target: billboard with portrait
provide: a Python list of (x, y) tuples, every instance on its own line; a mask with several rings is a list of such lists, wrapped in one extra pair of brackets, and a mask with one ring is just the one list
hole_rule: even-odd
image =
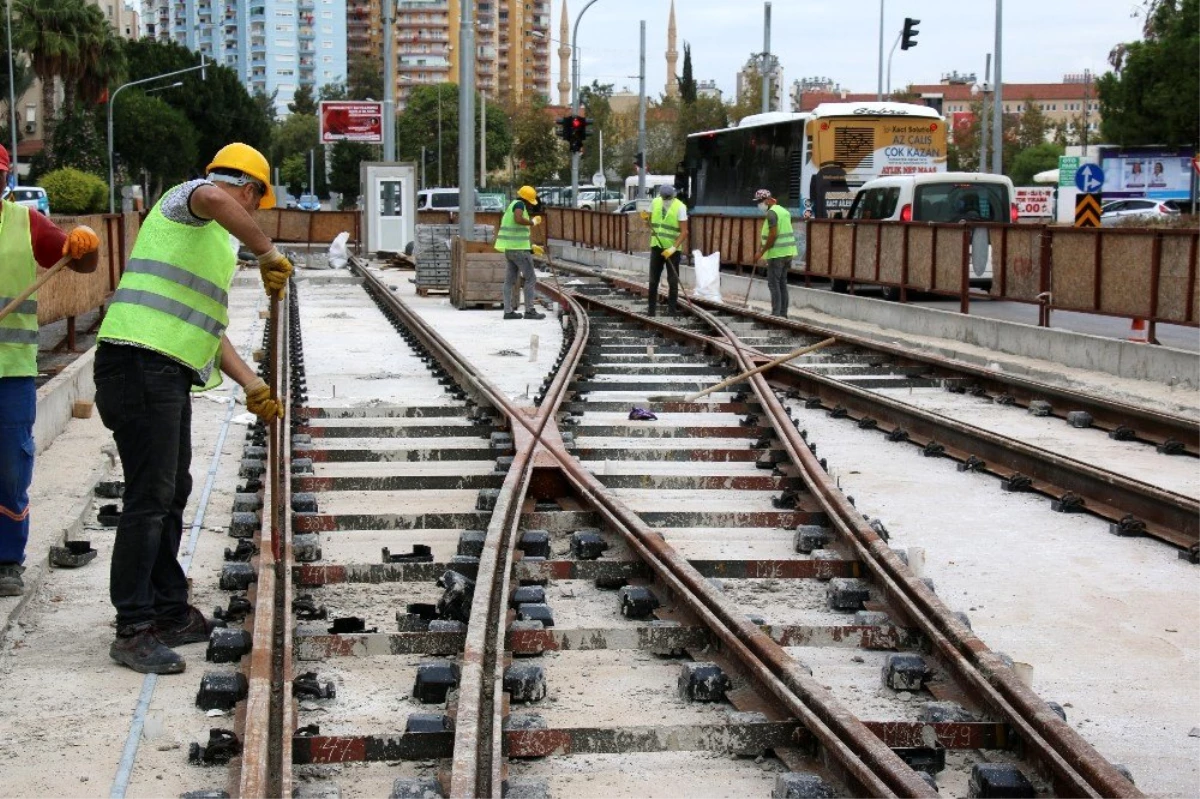
[(366, 143), (383, 143), (383, 116), (382, 103), (366, 101), (326, 101), (320, 103), (319, 115), (320, 125), (320, 140), (323, 145), (341, 141), (350, 141)]
[(1192, 179), (1191, 161), (1194, 154), (1189, 150), (1173, 150), (1144, 148), (1122, 150), (1104, 148), (1101, 164), (1105, 177), (1102, 191), (1105, 199), (1124, 197), (1142, 197), (1161, 200), (1186, 200), (1190, 198)]

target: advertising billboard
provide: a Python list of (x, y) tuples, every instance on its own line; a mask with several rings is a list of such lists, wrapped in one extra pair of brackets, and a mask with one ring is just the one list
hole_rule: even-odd
[(1048, 187), (1015, 187), (1015, 194), (1014, 201), (1017, 206), (1019, 218), (1034, 218), (1049, 217), (1053, 215), (1055, 189)]
[(1121, 197), (1142, 197), (1161, 200), (1186, 200), (1190, 198), (1192, 179), (1192, 152), (1188, 151), (1144, 148), (1135, 150), (1102, 150), (1102, 165), (1104, 172), (1104, 183), (1102, 191), (1105, 199)]
[(319, 113), (320, 127), (320, 140), (323, 145), (341, 141), (350, 141), (368, 143), (383, 143), (383, 114), (381, 102), (358, 101), (326, 101), (320, 103)]

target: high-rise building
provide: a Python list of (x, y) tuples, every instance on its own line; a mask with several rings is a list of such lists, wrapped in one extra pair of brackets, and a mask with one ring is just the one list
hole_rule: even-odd
[[(736, 87), (736, 95), (739, 101), (743, 101), (761, 88), (763, 63), (761, 55), (752, 55), (737, 74)], [(769, 111), (779, 111), (783, 109), (784, 97), (784, 76), (782, 64), (776, 55), (770, 54), (767, 68), (770, 79), (770, 94)]]
[[(476, 88), (490, 98), (519, 103), (536, 94), (550, 99), (550, 0), (474, 0), (476, 35)], [(414, 85), (459, 82), (458, 45), (461, 15), (460, 0), (399, 0), (397, 11), (396, 38), (397, 67), (396, 82), (397, 108), (402, 109)]]
[(382, 21), (380, 0), (347, 0), (347, 56), (349, 61), (356, 56), (371, 56), (381, 53), (382, 41)]
[(325, 84), (345, 80), (347, 69), (347, 21), (346, 0), (143, 0), (143, 27), (146, 36), (159, 41), (174, 41), (233, 69), (251, 93), (275, 94), (277, 111), (285, 112), (298, 87), (309, 86), (315, 91)]
[(697, 82), (697, 96), (715, 99), (720, 102), (723, 97), (723, 92), (718, 86), (715, 80), (702, 80)]

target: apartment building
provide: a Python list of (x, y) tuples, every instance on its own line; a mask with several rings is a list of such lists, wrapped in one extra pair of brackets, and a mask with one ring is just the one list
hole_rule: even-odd
[[(751, 56), (737, 74), (736, 83), (736, 95), (740, 102), (761, 88), (763, 63), (761, 56)], [(770, 95), (768, 108), (772, 111), (780, 111), (784, 109), (785, 91), (783, 67), (778, 57), (773, 54), (769, 56), (767, 70), (770, 80), (769, 87)]]
[(276, 94), (276, 111), (284, 114), (298, 87), (308, 86), (316, 90), (324, 84), (345, 80), (347, 61), (347, 0), (156, 0), (143, 0), (142, 17), (145, 36), (161, 41), (174, 41), (234, 70), (251, 93)]
[[(549, 98), (550, 87), (550, 0), (475, 0), (476, 56), (476, 87), (490, 98), (519, 103), (536, 94)], [(458, 48), (461, 14), (460, 0), (399, 0), (395, 27), (397, 108), (402, 109), (413, 87), (417, 85), (459, 81), (459, 59)]]

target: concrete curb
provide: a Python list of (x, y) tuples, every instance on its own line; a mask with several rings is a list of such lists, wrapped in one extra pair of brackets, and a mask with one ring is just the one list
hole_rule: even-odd
[(61, 372), (37, 390), (36, 417), (33, 431), (37, 456), (41, 454), (66, 427), (72, 417), (73, 405), (76, 400), (93, 400), (95, 393), (93, 370), (95, 346), (82, 354)]
[[(1188, 387), (1200, 386), (1200, 354), (1164, 347), (1146, 345), (1068, 331), (997, 320), (945, 311), (792, 286), (789, 293), (791, 307), (813, 310), (851, 322), (864, 322), (895, 332), (960, 342), (1015, 356), (1039, 359), (1055, 364), (1109, 374), (1120, 377)], [(646, 278), (649, 257), (597, 250), (569, 245), (554, 245), (554, 252), (562, 258), (630, 274), (634, 280)], [(747, 277), (721, 274), (722, 292), (739, 302), (746, 296)], [(765, 280), (756, 280), (750, 291), (750, 300), (770, 303)], [(694, 269), (684, 265), (679, 276), (683, 285), (694, 286)], [(941, 354), (954, 352), (952, 347)]]

